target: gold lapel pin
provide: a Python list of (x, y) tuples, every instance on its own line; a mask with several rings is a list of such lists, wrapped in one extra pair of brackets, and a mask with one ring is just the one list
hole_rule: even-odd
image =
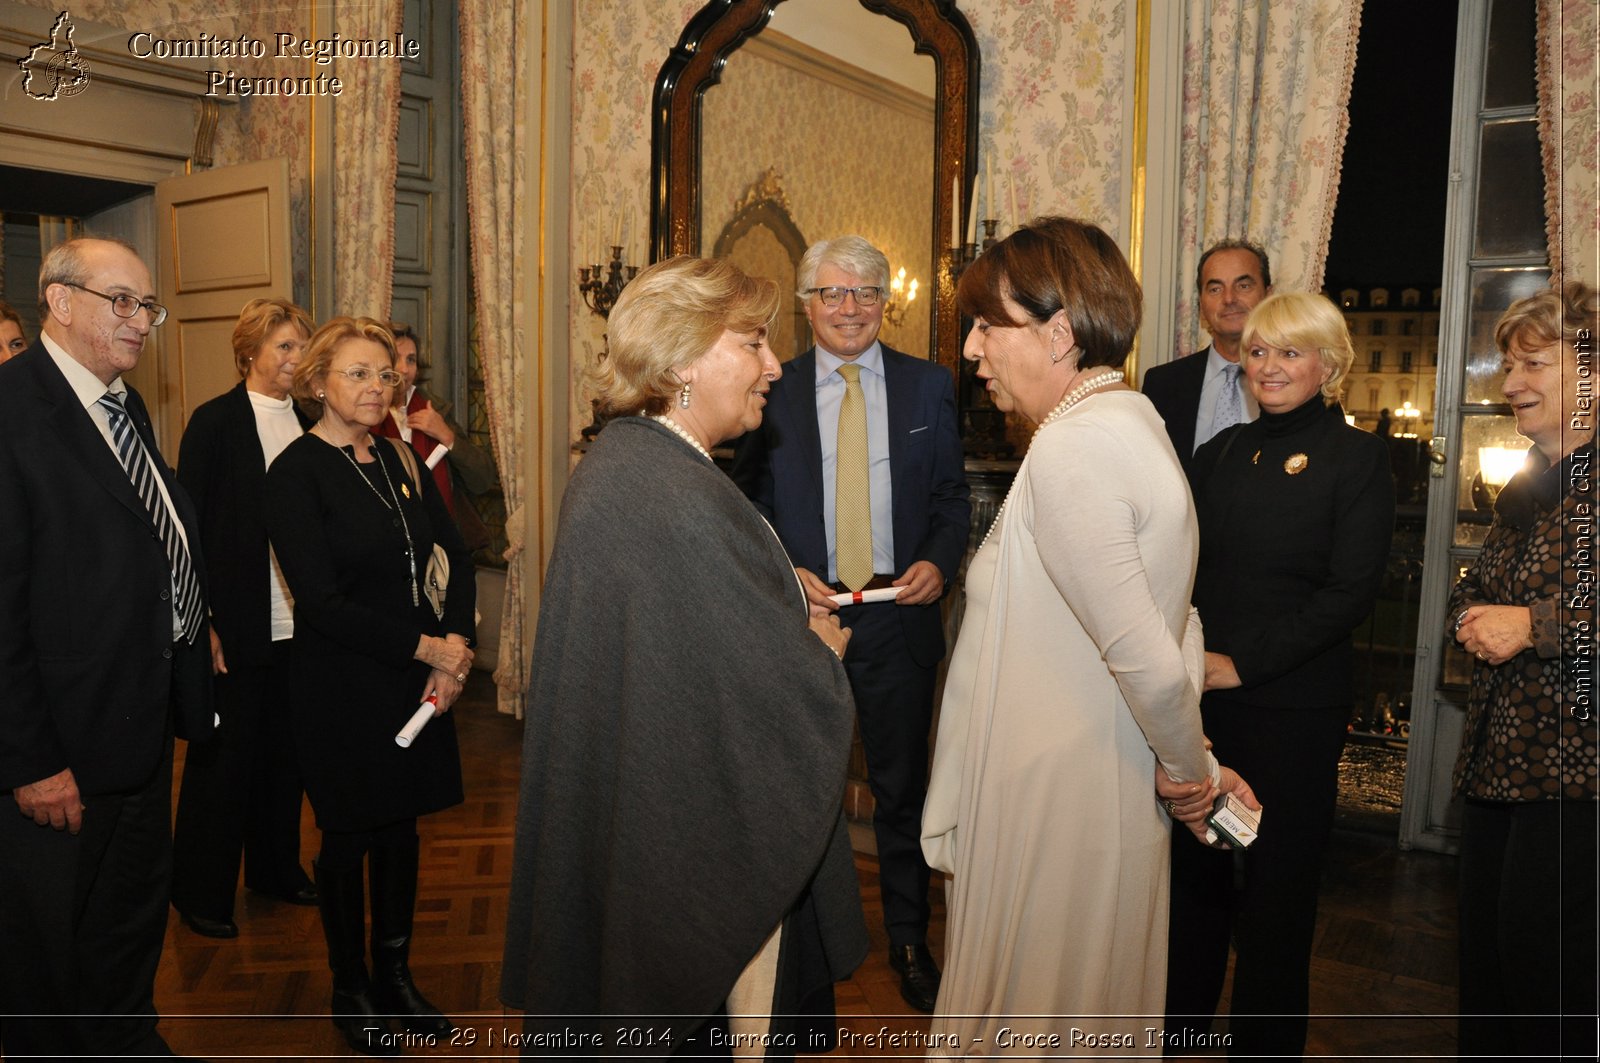
[(407, 498), (411, 498), (411, 492), (408, 484), (402, 483), (400, 490), (403, 495)]

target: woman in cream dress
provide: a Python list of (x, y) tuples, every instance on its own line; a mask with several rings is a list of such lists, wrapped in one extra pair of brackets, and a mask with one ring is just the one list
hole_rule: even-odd
[(1197, 547), (1196, 520), (1182, 472), (1153, 406), (1123, 383), (1122, 367), (1140, 319), (1140, 290), (1116, 245), (1098, 227), (1064, 218), (1044, 218), (1019, 230), (990, 250), (962, 277), (958, 301), (975, 322), (964, 349), (999, 409), (1017, 412), (1040, 426), (1001, 512), (968, 569), (965, 619), (947, 680), (923, 831), (923, 849), (932, 867), (951, 874), (945, 974), (932, 1027), (935, 1055), (1159, 1053), (1166, 966), (1169, 821), (1153, 788), (1156, 769), (1190, 785), (1189, 808), (1227, 790), (1249, 791), (1206, 752), (1197, 705), (1204, 646), (1189, 604)]

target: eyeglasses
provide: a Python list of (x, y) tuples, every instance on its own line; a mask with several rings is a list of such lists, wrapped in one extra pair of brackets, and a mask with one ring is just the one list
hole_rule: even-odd
[(807, 289), (807, 294), (816, 294), (826, 306), (836, 307), (842, 304), (846, 295), (852, 295), (859, 306), (868, 307), (878, 304), (881, 298), (883, 289), (878, 286), (845, 287), (831, 286)]
[(73, 282), (62, 282), (67, 286), (98, 296), (111, 302), (113, 313), (120, 318), (131, 319), (141, 308), (150, 315), (150, 327), (160, 326), (167, 317), (168, 312), (166, 307), (153, 301), (141, 300), (131, 294), (121, 293), (113, 295), (94, 290)]
[(364, 366), (356, 366), (349, 369), (332, 369), (331, 372), (339, 373), (356, 384), (365, 384), (375, 378), (383, 387), (392, 388), (399, 386), (405, 380), (400, 373), (391, 369), (377, 370)]

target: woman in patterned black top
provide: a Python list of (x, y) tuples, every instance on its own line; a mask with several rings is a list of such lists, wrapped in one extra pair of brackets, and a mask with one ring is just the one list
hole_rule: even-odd
[[(1596, 993), (1596, 780), (1594, 552), (1594, 342), (1598, 304), (1593, 287), (1578, 281), (1515, 303), (1497, 324), (1495, 340), (1504, 357), (1504, 391), (1520, 432), (1533, 442), (1526, 465), (1502, 490), (1482, 552), (1454, 590), (1450, 604), (1452, 635), (1475, 660), (1455, 787), (1465, 800), (1461, 839), (1460, 960), (1461, 1043), (1488, 1054), (1594, 1053)], [(1576, 1013), (1569, 1026), (1549, 1016)], [(1545, 1016), (1506, 1022), (1504, 1015)]]

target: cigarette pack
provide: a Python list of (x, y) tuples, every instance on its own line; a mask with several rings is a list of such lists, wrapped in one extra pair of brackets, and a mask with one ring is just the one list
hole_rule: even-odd
[(1220, 840), (1235, 848), (1246, 848), (1257, 838), (1262, 811), (1249, 809), (1235, 794), (1230, 793), (1219, 796), (1206, 822)]

